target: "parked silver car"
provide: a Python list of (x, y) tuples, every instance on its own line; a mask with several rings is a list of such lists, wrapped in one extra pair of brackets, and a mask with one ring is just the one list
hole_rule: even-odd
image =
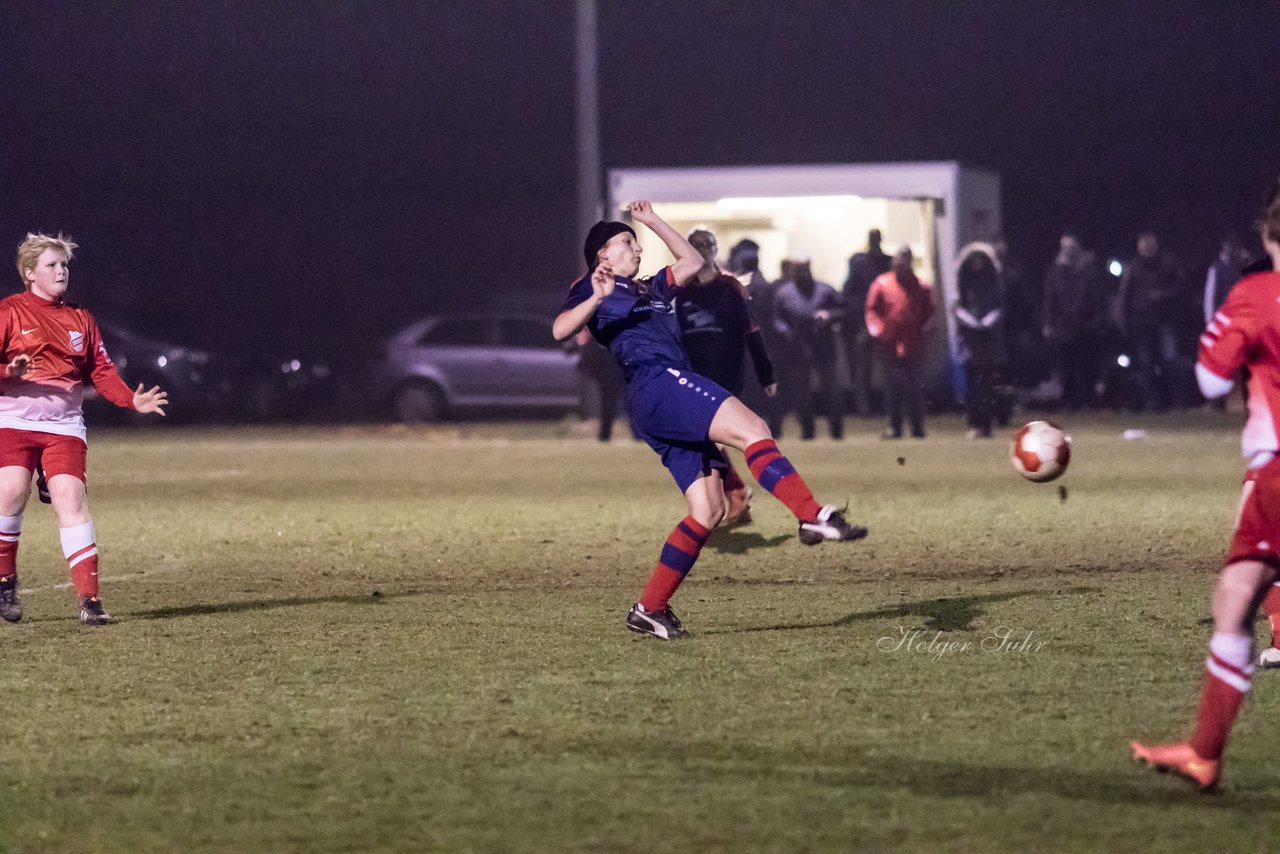
[(411, 324), (386, 340), (380, 361), (373, 366), (372, 387), (399, 419), (407, 423), (429, 422), (467, 410), (566, 410), (578, 406), (579, 396), (576, 368), (577, 357), (553, 339), (550, 321), (534, 315), (454, 315), (427, 318)]

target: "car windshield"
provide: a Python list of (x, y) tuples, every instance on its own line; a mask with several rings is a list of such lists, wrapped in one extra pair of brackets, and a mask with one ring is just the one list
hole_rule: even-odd
[(488, 321), (468, 318), (451, 318), (440, 321), (423, 333), (418, 342), (419, 346), (487, 346), (492, 344), (492, 326)]

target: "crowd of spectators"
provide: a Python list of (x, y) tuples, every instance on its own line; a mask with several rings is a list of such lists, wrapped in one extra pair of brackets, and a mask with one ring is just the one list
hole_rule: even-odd
[[(1105, 408), (1151, 411), (1202, 406), (1193, 371), (1200, 335), (1229, 290), (1255, 262), (1235, 235), (1224, 237), (1218, 256), (1197, 276), (1162, 246), (1155, 231), (1139, 233), (1131, 257), (1103, 261), (1072, 232), (1062, 234), (1057, 255), (1041, 283), (1002, 275), (1006, 305), (1016, 304), (1021, 325), (1009, 335), (1010, 346), (1006, 357), (1011, 385), (1034, 403), (1071, 410)], [(1036, 319), (1038, 330), (1025, 320)]]
[[(1189, 273), (1150, 230), (1138, 234), (1131, 258), (1103, 259), (1072, 232), (1065, 232), (1043, 277), (1030, 276), (1002, 240), (965, 245), (955, 262), (956, 296), (949, 307), (912, 273), (909, 249), (899, 263), (883, 249), (880, 231), (871, 230), (866, 247), (849, 258), (848, 276), (840, 290), (813, 279), (805, 259), (784, 260), (781, 279), (770, 283), (759, 272), (758, 246), (746, 239), (731, 251), (727, 268), (744, 279), (782, 380), (770, 414), (774, 428), (781, 429), (783, 415), (793, 411), (799, 418), (802, 438), (813, 438), (816, 414), (825, 416), (835, 439), (843, 434), (842, 412), (866, 416), (884, 412), (886, 438), (902, 437), (905, 425), (913, 436), (924, 436), (923, 414), (926, 390), (934, 411), (962, 403), (970, 436), (989, 437), (996, 423), (1006, 424), (1015, 405), (1070, 410), (1105, 408), (1145, 411), (1185, 408), (1203, 404), (1192, 376), (1199, 335), (1227, 294), (1254, 262), (1238, 237), (1228, 235), (1202, 277)], [(949, 312), (954, 336), (953, 354), (963, 377), (958, 397), (930, 386), (925, 366), (938, 364), (927, 350), (945, 311)]]

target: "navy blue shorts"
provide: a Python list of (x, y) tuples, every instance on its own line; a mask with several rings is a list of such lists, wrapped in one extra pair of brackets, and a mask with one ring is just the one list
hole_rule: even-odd
[(683, 493), (699, 478), (728, 466), (717, 446), (707, 438), (711, 423), (720, 406), (732, 395), (719, 385), (700, 375), (687, 370), (663, 369), (633, 380), (629, 390), (630, 412), (634, 423), (644, 439), (661, 457)]

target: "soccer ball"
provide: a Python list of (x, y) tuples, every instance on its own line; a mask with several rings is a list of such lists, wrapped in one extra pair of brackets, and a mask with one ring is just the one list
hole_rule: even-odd
[(1022, 426), (1015, 432), (1010, 453), (1012, 465), (1017, 472), (1029, 480), (1037, 482), (1051, 481), (1062, 475), (1068, 467), (1071, 453), (1071, 437), (1058, 426), (1048, 421), (1032, 421)]

